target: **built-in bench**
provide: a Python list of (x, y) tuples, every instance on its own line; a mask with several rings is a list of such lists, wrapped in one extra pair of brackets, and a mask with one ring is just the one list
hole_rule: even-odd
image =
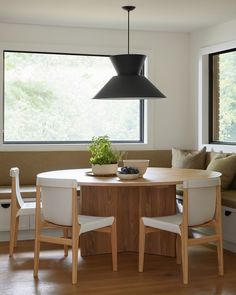
[[(20, 189), (23, 197), (26, 198), (33, 198), (35, 197), (36, 187), (35, 185), (23, 185), (25, 186), (21, 186)], [(11, 187), (9, 186), (0, 186), (0, 200), (3, 199), (9, 199), (9, 198), (11, 194)]]

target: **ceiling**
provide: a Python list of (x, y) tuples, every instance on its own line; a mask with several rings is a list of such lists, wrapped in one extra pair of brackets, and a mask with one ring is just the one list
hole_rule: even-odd
[(0, 22), (5, 23), (35, 24), (42, 25), (70, 26), (75, 27), (103, 28), (116, 29), (127, 29), (127, 13), (120, 8), (125, 5), (133, 5), (137, 7), (131, 14), (130, 23), (131, 21), (131, 29), (154, 31), (189, 32), (201, 29), (228, 21), (236, 17), (236, 0), (125, 0), (42, 0), (38, 1), (30, 0), (0, 0)]

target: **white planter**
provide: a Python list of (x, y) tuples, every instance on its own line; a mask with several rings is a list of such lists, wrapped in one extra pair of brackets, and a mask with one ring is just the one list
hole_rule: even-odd
[(109, 164), (99, 165), (95, 164), (97, 165), (92, 164), (92, 171), (94, 175), (107, 175), (116, 174), (118, 168), (118, 164), (117, 163), (115, 164)]

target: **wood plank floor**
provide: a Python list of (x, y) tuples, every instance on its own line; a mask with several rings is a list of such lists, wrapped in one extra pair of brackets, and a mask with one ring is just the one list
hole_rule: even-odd
[(79, 259), (78, 285), (71, 285), (71, 251), (66, 259), (63, 256), (63, 249), (53, 245), (42, 245), (39, 275), (39, 280), (34, 280), (33, 275), (33, 241), (21, 241), (13, 258), (8, 258), (8, 243), (4, 242), (0, 243), (0, 295), (29, 295), (33, 294), (42, 295), (54, 294), (58, 295), (65, 294), (90, 294), (107, 295), (120, 294), (129, 295), (133, 294), (138, 295), (144, 294), (187, 295), (209, 295), (218, 294), (230, 295), (236, 294), (236, 254), (224, 251), (225, 267), (225, 276), (221, 278), (217, 274), (217, 267), (216, 252), (214, 246), (196, 246), (190, 249), (190, 282), (188, 286), (183, 286), (180, 266), (176, 265), (174, 258), (146, 255), (145, 260), (144, 273), (138, 273), (137, 268), (138, 258), (137, 254), (131, 253), (123, 253), (118, 255), (118, 262), (119, 272), (111, 272), (111, 256), (107, 254), (87, 257)]

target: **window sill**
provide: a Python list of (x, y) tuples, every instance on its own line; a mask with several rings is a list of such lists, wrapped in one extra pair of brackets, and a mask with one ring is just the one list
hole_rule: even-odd
[(231, 145), (215, 144), (202, 144), (199, 148), (206, 146), (208, 152), (209, 151), (221, 152), (232, 153), (236, 153), (236, 145)]
[[(9, 151), (7, 152), (16, 151), (87, 151), (89, 146), (89, 144), (40, 144), (10, 144), (12, 145), (7, 144), (3, 144), (1, 145), (0, 146), (0, 151)], [(112, 145), (118, 150), (150, 150), (154, 148), (152, 143), (147, 143), (119, 143)]]

